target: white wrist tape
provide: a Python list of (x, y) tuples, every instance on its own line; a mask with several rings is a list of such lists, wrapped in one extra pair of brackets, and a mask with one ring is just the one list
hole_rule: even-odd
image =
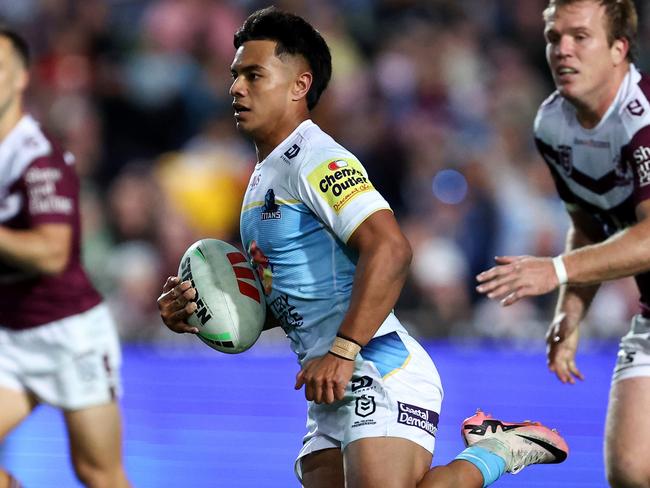
[(558, 255), (552, 259), (552, 261), (559, 284), (562, 285), (566, 284), (568, 281), (568, 274), (561, 255)]

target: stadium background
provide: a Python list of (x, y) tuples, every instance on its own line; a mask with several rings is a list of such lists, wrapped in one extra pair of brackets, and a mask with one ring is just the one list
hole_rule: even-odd
[[(555, 255), (562, 250), (567, 220), (545, 166), (534, 150), (531, 133), (536, 107), (553, 90), (544, 56), (542, 13), (546, 0), (341, 0), (337, 1), (278, 1), (277, 5), (305, 16), (323, 33), (333, 53), (334, 76), (314, 115), (315, 121), (357, 155), (395, 211), (415, 250), (412, 272), (396, 311), (407, 327), (427, 344), (442, 374), (447, 391), (435, 463), (448, 462), (461, 447), (457, 425), (478, 405), (514, 420), (535, 416), (561, 427), (574, 451), (564, 466), (535, 468), (503, 481), (502, 486), (603, 486), (601, 444), (607, 389), (617, 341), (636, 309), (637, 292), (630, 279), (604, 285), (598, 295), (584, 329), (580, 360), (588, 380), (575, 388), (563, 387), (544, 370), (543, 338), (555, 297), (525, 301), (507, 309), (478, 297), (473, 276), (490, 266), (496, 254)], [(32, 44), (34, 58), (28, 109), (75, 154), (83, 185), (84, 258), (91, 276), (117, 316), (124, 345), (126, 456), (135, 486), (295, 486), (290, 467), (305, 423), (301, 395), (291, 389), (297, 368), (282, 334), (272, 330), (249, 353), (231, 358), (213, 352), (190, 337), (177, 337), (161, 325), (155, 303), (165, 276), (176, 272), (180, 255), (197, 238), (210, 236), (237, 243), (239, 202), (255, 158), (252, 145), (235, 132), (228, 93), (233, 33), (249, 12), (268, 3), (249, 0), (0, 0), (0, 19), (22, 32)], [(75, 486), (65, 455), (65, 442), (58, 415), (45, 407), (9, 438), (3, 458), (30, 486)], [(645, 2), (637, 2), (640, 15), (640, 68), (649, 68), (650, 21)]]

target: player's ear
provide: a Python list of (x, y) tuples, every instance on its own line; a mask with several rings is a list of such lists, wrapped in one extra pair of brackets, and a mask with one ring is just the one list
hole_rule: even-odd
[(610, 49), (613, 65), (617, 66), (625, 60), (628, 54), (629, 50), (629, 41), (625, 38), (621, 38), (614, 40)]
[(306, 97), (308, 92), (312, 85), (313, 80), (313, 76), (311, 72), (306, 71), (301, 73), (296, 77), (292, 91), (292, 100), (296, 101)]

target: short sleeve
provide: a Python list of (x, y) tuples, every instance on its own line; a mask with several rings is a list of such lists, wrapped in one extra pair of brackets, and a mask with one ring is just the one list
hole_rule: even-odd
[(342, 241), (346, 242), (359, 225), (366, 219), (375, 212), (382, 209), (390, 209), (389, 204), (374, 187), (369, 179), (367, 171), (355, 157), (348, 153), (343, 155), (336, 155), (332, 157), (304, 163), (297, 174), (297, 191), (300, 198)]
[(56, 152), (36, 159), (27, 167), (22, 176), (22, 183), (24, 188), (26, 200), (26, 209), (30, 225), (35, 225), (49, 223), (61, 223), (72, 222), (76, 212), (79, 187), (78, 179), (73, 165), (67, 163), (62, 155)]

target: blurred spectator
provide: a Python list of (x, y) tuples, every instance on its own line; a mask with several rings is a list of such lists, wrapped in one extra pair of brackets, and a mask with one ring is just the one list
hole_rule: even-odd
[(108, 294), (107, 301), (118, 324), (121, 337), (125, 340), (134, 342), (153, 341), (161, 335), (160, 319), (155, 301), (150, 298), (159, 294), (160, 268), (160, 261), (157, 250), (152, 244), (141, 241), (129, 241), (113, 247), (108, 260), (108, 271), (112, 283), (111, 290)]
[(427, 316), (419, 315), (417, 320), (418, 332), (422, 335), (449, 335), (454, 326), (470, 319), (471, 310), (469, 297), (466, 284), (468, 280), (469, 270), (467, 261), (461, 250), (453, 241), (438, 237), (425, 239), (414, 248), (414, 256), (412, 264), (412, 273), (417, 290), (422, 297), (422, 302), (420, 306)]
[(219, 151), (210, 151), (175, 153), (168, 153), (159, 160), (156, 169), (156, 178), (171, 203), (185, 218), (196, 234), (230, 241), (238, 239), (237, 232), (243, 192), (247, 182), (248, 164), (243, 165), (239, 156), (228, 149)]
[(159, 213), (161, 197), (160, 190), (154, 181), (152, 173), (147, 163), (133, 163), (124, 168), (115, 178), (108, 189), (107, 202), (108, 221), (111, 227), (113, 238), (116, 243), (120, 243), (135, 240), (155, 242), (157, 226), (161, 217)]

